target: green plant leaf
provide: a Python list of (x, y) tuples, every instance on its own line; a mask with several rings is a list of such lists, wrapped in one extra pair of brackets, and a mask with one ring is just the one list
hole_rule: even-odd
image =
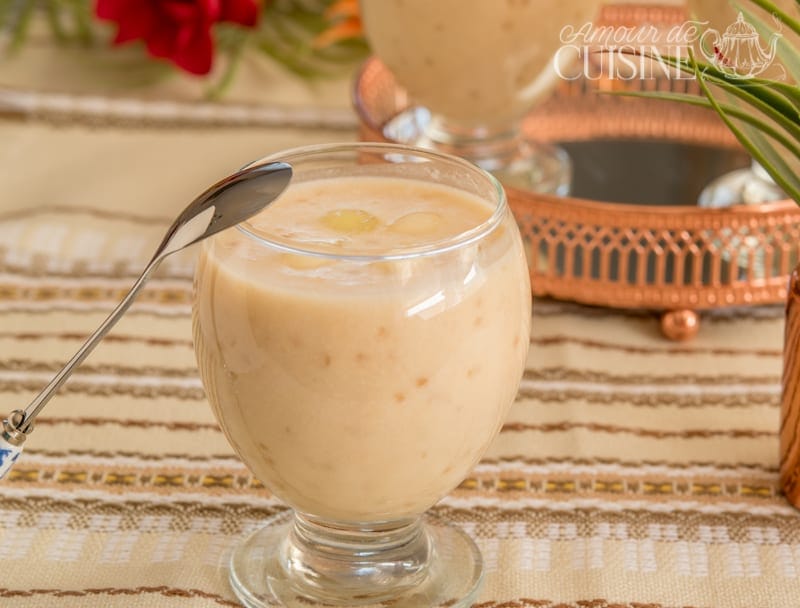
[(15, 0), (0, 0), (0, 35), (3, 34), (9, 30), (12, 24), (13, 9), (16, 3)]
[[(726, 104), (718, 101), (718, 105), (724, 113), (750, 125), (756, 129), (763, 132), (779, 143), (796, 158), (800, 161), (800, 142), (789, 137), (778, 128), (767, 122), (759, 119), (746, 110), (730, 104)], [(693, 94), (664, 92), (620, 91), (614, 91), (607, 94), (619, 96), (636, 97), (674, 101), (705, 108), (714, 109), (707, 97), (701, 97)]]
[(10, 37), (7, 49), (9, 53), (17, 52), (23, 45), (27, 37), (28, 32), (37, 4), (37, 0), (19, 0), (11, 5), (8, 19), (7, 26)]
[(689, 52), (689, 59), (681, 59), (670, 56), (661, 56), (660, 60), (687, 73), (700, 74), (705, 81), (731, 90), (735, 89), (741, 92), (741, 96), (754, 100), (753, 104), (760, 100), (762, 107), (768, 107), (770, 111), (782, 114), (785, 119), (791, 122), (797, 122), (797, 109), (793, 102), (787, 99), (780, 93), (774, 90), (775, 82), (766, 80), (742, 79), (730, 77), (710, 64), (696, 60), (690, 48)]
[[(733, 86), (728, 83), (720, 82), (715, 82), (716, 85), (737, 97), (775, 122), (787, 131), (794, 138), (800, 142), (800, 121), (798, 123), (796, 111), (793, 117), (788, 117), (758, 96), (752, 94), (750, 90), (739, 87)], [(707, 86), (707, 82), (704, 78), (700, 83)]]
[(747, 93), (752, 97), (759, 100), (784, 116), (792, 120), (798, 116), (795, 106), (778, 93), (773, 90), (774, 81), (750, 79), (742, 79), (731, 77), (713, 66), (695, 61), (690, 52), (690, 60), (700, 67), (704, 79), (720, 86), (733, 88)]
[(84, 0), (59, 0), (65, 6), (65, 10), (69, 13), (73, 27), (72, 35), (75, 40), (84, 46), (88, 46), (94, 43), (95, 39), (94, 18), (92, 7), (93, 2), (87, 2)]
[(242, 57), (250, 39), (249, 33), (241, 28), (232, 28), (227, 37), (226, 44), (222, 52), (226, 55), (227, 64), (220, 79), (211, 87), (207, 90), (206, 94), (208, 98), (214, 100), (218, 99), (224, 95), (231, 85), (241, 63)]
[(748, 0), (752, 3), (760, 7), (769, 13), (776, 15), (786, 26), (799, 35), (800, 35), (800, 22), (788, 14), (783, 11), (773, 3), (768, 0)]
[(695, 73), (702, 91), (711, 105), (731, 131), (748, 151), (756, 161), (760, 163), (776, 182), (793, 200), (800, 203), (800, 180), (788, 166), (777, 149), (763, 140), (757, 143), (750, 137), (743, 132), (723, 110), (698, 68), (696, 66)]
[[(770, 163), (776, 170), (780, 171), (791, 179), (799, 179), (800, 160), (793, 154), (792, 150), (800, 141), (791, 137), (787, 131), (762, 115), (758, 114), (758, 120), (751, 122), (743, 121), (732, 116), (739, 128), (752, 140), (755, 145), (762, 147)], [(746, 112), (751, 110), (746, 104), (722, 90), (716, 91), (717, 101), (723, 101), (736, 106)], [(792, 143), (788, 146), (773, 137), (769, 130), (770, 126), (774, 128), (780, 133), (786, 136)], [(777, 155), (767, 148), (773, 144)]]
[(331, 25), (324, 16), (325, 9), (330, 5), (332, 0), (276, 0), (265, 6), (259, 30), (253, 34), (253, 45), (271, 57), (288, 70), (306, 79), (325, 77), (340, 73), (343, 68), (350, 69), (354, 63), (368, 56), (366, 44), (353, 41), (344, 41), (322, 49), (313, 48), (313, 39)]
[(69, 40), (69, 36), (62, 22), (62, 17), (60, 3), (56, 0), (47, 0), (45, 4), (45, 12), (50, 29), (53, 35), (58, 42), (63, 44)]

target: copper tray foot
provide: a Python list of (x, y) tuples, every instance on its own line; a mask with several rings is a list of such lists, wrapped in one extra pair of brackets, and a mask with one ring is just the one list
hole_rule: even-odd
[(696, 311), (688, 309), (679, 309), (664, 312), (661, 317), (661, 329), (664, 336), (673, 341), (687, 341), (695, 337), (699, 330), (700, 326), (700, 319), (699, 315)]

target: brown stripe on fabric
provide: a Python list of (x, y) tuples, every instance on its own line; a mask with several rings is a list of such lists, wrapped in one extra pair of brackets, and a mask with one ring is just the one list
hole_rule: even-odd
[[(735, 477), (720, 479), (706, 473), (691, 472), (684, 475), (665, 475), (657, 471), (584, 471), (575, 473), (567, 471), (528, 471), (510, 468), (502, 471), (476, 470), (459, 485), (459, 492), (473, 495), (524, 494), (528, 495), (567, 494), (586, 496), (590, 494), (662, 499), (672, 497), (770, 499), (780, 494), (776, 476), (768, 479), (741, 472)], [(229, 490), (263, 489), (263, 485), (236, 459), (226, 460), (224, 465), (216, 462), (210, 467), (201, 462), (187, 461), (180, 463), (146, 460), (134, 463), (87, 463), (73, 460), (60, 463), (38, 463), (30, 458), (7, 474), (6, 483), (21, 485), (37, 483), (39, 488), (50, 487), (93, 488), (108, 491), (122, 488), (152, 491), (165, 489), (191, 491), (199, 489), (222, 488)]]
[[(56, 94), (26, 89), (22, 93), (26, 98), (23, 102), (5, 86), (0, 91), (0, 116), (7, 120), (47, 125), (54, 128), (83, 126), (93, 129), (134, 129), (138, 131), (155, 130), (160, 133), (165, 129), (216, 129), (237, 130), (278, 128), (314, 129), (353, 133), (358, 125), (354, 114), (346, 109), (316, 105), (304, 106), (239, 102), (221, 104), (208, 101), (150, 100), (139, 97), (133, 98), (100, 97), (60, 93)], [(96, 103), (98, 99), (102, 102), (101, 108)]]
[[(533, 599), (529, 598), (522, 598), (515, 600), (495, 600), (473, 604), (470, 608), (678, 608), (677, 606), (668, 606), (656, 603), (626, 602), (611, 601), (600, 599), (578, 600), (574, 602), (569, 602)], [(683, 606), (679, 608), (694, 608), (691, 606)]]
[(590, 318), (626, 318), (657, 321), (657, 316), (654, 312), (641, 309), (613, 309), (580, 304), (567, 301), (561, 301), (534, 297), (533, 312), (534, 317), (571, 316)]
[[(192, 588), (187, 589), (165, 586), (151, 587), (121, 588), (116, 587), (108, 588), (73, 590), (49, 589), (16, 590), (0, 587), (0, 598), (57, 597), (128, 596), (137, 596), (157, 594), (167, 597), (176, 597), (190, 599), (198, 598), (212, 600), (216, 605), (238, 608), (240, 603), (226, 599), (220, 595)], [(580, 600), (573, 602), (567, 602), (526, 598), (507, 600), (494, 600), (473, 604), (471, 608), (695, 608), (691, 606), (668, 606), (656, 603), (620, 602), (600, 599)]]
[[(522, 387), (517, 394), (517, 401), (531, 401), (537, 404), (558, 404), (579, 401), (585, 401), (592, 404), (627, 404), (644, 407), (671, 406), (681, 408), (698, 408), (708, 406), (717, 406), (733, 408), (759, 406), (779, 407), (779, 395), (768, 393), (754, 393), (750, 392), (725, 395), (712, 394), (684, 395), (668, 393), (656, 393), (594, 392), (574, 390), (549, 391)], [(204, 401), (206, 397), (202, 387), (197, 388), (162, 384), (147, 386), (117, 382), (105, 384), (83, 382), (78, 378), (71, 379), (60, 391), (71, 394), (84, 394), (92, 396), (106, 396), (119, 395), (150, 399), (162, 397), (167, 397), (187, 401)], [(0, 392), (19, 393), (40, 390), (42, 385), (41, 378), (0, 380)]]
[(253, 491), (250, 503), (219, 502), (215, 503), (195, 501), (182, 496), (178, 502), (144, 500), (140, 497), (123, 501), (113, 501), (110, 494), (107, 499), (91, 498), (59, 499), (34, 495), (20, 497), (4, 496), (0, 504), (0, 512), (17, 512), (21, 514), (16, 525), (44, 529), (51, 527), (50, 522), (40, 522), (35, 517), (42, 513), (65, 513), (74, 515), (65, 525), (72, 529), (87, 529), (90, 525), (90, 515), (121, 515), (119, 525), (126, 530), (142, 517), (157, 515), (169, 516), (173, 518), (172, 528), (176, 530), (188, 529), (191, 520), (215, 518), (224, 520), (220, 532), (234, 534), (242, 529), (240, 522), (246, 520), (257, 520), (261, 521), (286, 511), (288, 507), (274, 505), (270, 506), (257, 504), (264, 499), (264, 491)]
[(699, 408), (709, 406), (717, 406), (731, 408), (758, 406), (780, 407), (780, 394), (770, 392), (740, 392), (728, 394), (708, 393), (685, 394), (653, 391), (643, 392), (603, 391), (599, 392), (571, 389), (550, 390), (521, 386), (517, 395), (517, 401), (528, 400), (540, 403), (558, 404), (577, 401), (585, 401), (592, 404), (607, 405), (625, 404), (643, 407), (657, 407), (666, 406), (682, 408)]
[(485, 458), (479, 462), (485, 465), (516, 463), (524, 465), (535, 465), (569, 464), (576, 466), (613, 465), (638, 469), (642, 467), (662, 467), (677, 470), (681, 470), (693, 467), (707, 467), (715, 470), (726, 471), (738, 469), (749, 469), (755, 471), (769, 473), (777, 473), (778, 467), (767, 467), (760, 463), (721, 463), (706, 461), (698, 461), (678, 462), (647, 460), (632, 461), (610, 458), (535, 458), (511, 456), (497, 458)]
[(87, 457), (101, 459), (132, 458), (144, 462), (158, 462), (168, 460), (181, 460), (189, 462), (202, 462), (226, 460), (239, 463), (239, 458), (231, 453), (211, 455), (201, 455), (178, 453), (148, 454), (139, 452), (117, 451), (97, 451), (85, 449), (81, 450), (73, 450), (53, 451), (44, 449), (26, 448), (25, 453), (26, 457), (62, 458), (67, 459), (77, 457)]
[(158, 586), (154, 587), (147, 587), (125, 588), (116, 587), (74, 590), (52, 589), (41, 589), (19, 590), (4, 588), (0, 588), (0, 598), (16, 598), (49, 597), (55, 598), (66, 597), (128, 596), (159, 595), (173, 598), (198, 599), (205, 599), (213, 601), (217, 605), (237, 608), (241, 606), (238, 602), (229, 600), (220, 595), (192, 588), (185, 589), (167, 586)]
[[(624, 524), (623, 530), (613, 539), (654, 540), (666, 543), (683, 541), (708, 543), (707, 531), (709, 527), (716, 528), (728, 536), (726, 541), (716, 541), (720, 545), (743, 542), (764, 545), (800, 542), (800, 528), (796, 511), (789, 514), (773, 512), (766, 516), (744, 511), (740, 512), (724, 511), (722, 505), (714, 505), (714, 510), (704, 512), (688, 509), (649, 510), (625, 508), (624, 502), (597, 501), (612, 507), (608, 509), (580, 506), (565, 509), (563, 500), (552, 500), (553, 509), (540, 506), (514, 509), (503, 509), (490, 506), (452, 507), (440, 502), (427, 512), (445, 521), (461, 524), (475, 524), (474, 533), (479, 538), (497, 538), (500, 531), (511, 536), (512, 531), (493, 525), (500, 523), (525, 523), (525, 537), (554, 539), (551, 534), (554, 524), (574, 526), (574, 532), (579, 537), (588, 538), (596, 536), (598, 526)], [(759, 528), (776, 530), (776, 534), (754, 537), (752, 531)], [(787, 511), (791, 510), (786, 502), (780, 499), (774, 499), (775, 506), (785, 506)], [(573, 540), (572, 532), (564, 531), (563, 540)], [(671, 531), (665, 534), (665, 528)]]
[[(780, 376), (706, 376), (682, 374), (666, 376), (649, 375), (617, 375), (600, 372), (559, 368), (547, 369), (527, 369), (524, 373), (524, 379), (535, 382), (553, 382), (606, 384), (620, 386), (652, 385), (669, 387), (679, 385), (716, 386), (722, 384), (735, 384), (747, 386), (758, 385), (773, 385), (780, 387)], [(128, 366), (112, 364), (86, 364), (81, 366), (81, 373), (122, 376), (139, 376), (144, 375), (157, 377), (180, 378), (198, 377), (197, 369), (193, 367), (180, 369), (150, 366)], [(0, 370), (39, 372), (59, 371), (63, 363), (57, 361), (47, 362), (15, 358), (0, 361)], [(192, 344), (192, 340), (187, 339), (182, 342), (188, 346)]]
[[(712, 471), (730, 471), (739, 469), (753, 473), (777, 474), (779, 468), (766, 466), (761, 463), (721, 463), (706, 461), (675, 462), (652, 460), (631, 461), (619, 459), (598, 457), (586, 457), (572, 458), (558, 457), (547, 458), (509, 456), (497, 458), (484, 458), (478, 464), (487, 466), (498, 465), (542, 466), (554, 465), (587, 466), (598, 466), (609, 465), (623, 468), (640, 469), (644, 467), (661, 467), (669, 470), (680, 471), (692, 468), (706, 468)], [(228, 461), (240, 462), (238, 457), (231, 453), (204, 455), (177, 453), (150, 454), (125, 451), (97, 451), (88, 449), (72, 450), (52, 450), (32, 448), (25, 448), (26, 457), (58, 458), (85, 457), (102, 459), (131, 458), (144, 462), (156, 462), (168, 460), (184, 460), (188, 462)]]
[[(572, 540), (575, 535), (586, 538), (596, 536), (599, 526), (625, 524), (612, 538), (619, 540), (626, 538), (637, 540), (647, 539), (667, 543), (686, 541), (708, 543), (708, 527), (717, 528), (728, 539), (718, 544), (746, 542), (761, 545), (800, 542), (800, 528), (797, 515), (783, 499), (773, 499), (772, 504), (763, 503), (762, 509), (774, 507), (768, 515), (744, 509), (740, 512), (725, 511), (725, 504), (717, 503), (712, 511), (672, 508), (647, 510), (640, 507), (626, 509), (624, 501), (594, 500), (595, 504), (608, 507), (568, 505), (569, 498), (559, 497), (548, 501), (554, 508), (542, 507), (543, 498), (537, 498), (537, 506), (510, 508), (474, 505), (468, 508), (447, 505), (447, 499), (431, 508), (427, 513), (432, 517), (459, 524), (474, 524), (474, 534), (479, 538), (515, 538), (516, 531), (496, 524), (523, 523), (525, 537), (552, 539), (553, 524), (574, 526), (573, 532), (564, 531), (564, 540)], [(215, 520), (220, 521), (212, 533), (235, 535), (249, 528), (249, 522), (264, 522), (267, 518), (287, 512), (287, 507), (258, 505), (266, 493), (253, 491), (247, 503), (197, 501), (183, 495), (171, 502), (163, 498), (158, 502), (137, 497), (122, 501), (94, 498), (61, 499), (37, 495), (5, 496), (0, 504), (6, 526), (42, 529), (92, 529), (92, 515), (120, 516), (116, 524), (120, 530), (154, 531), (146, 518), (160, 516), (169, 518), (168, 528), (179, 531), (191, 529), (193, 522)], [(39, 515), (46, 513), (68, 514), (67, 520), (46, 518), (40, 521)], [(753, 536), (753, 529), (770, 529), (769, 535)]]
[[(19, 305), (2, 306), (2, 296), (0, 296), (0, 315), (7, 313), (21, 313), (31, 317), (62, 313), (67, 313), (72, 315), (93, 314), (108, 314), (112, 309), (115, 302), (110, 300), (106, 305), (88, 305), (77, 307), (61, 302), (52, 302), (41, 308), (26, 306), (24, 302)], [(134, 317), (145, 318), (149, 317), (173, 319), (191, 317), (191, 310), (186, 306), (184, 310), (179, 306), (159, 305), (152, 307), (144, 308), (135, 305), (125, 313), (126, 317)]]
[(684, 606), (666, 605), (657, 603), (627, 602), (622, 602), (599, 599), (577, 600), (573, 602), (568, 602), (526, 598), (511, 600), (495, 600), (473, 604), (470, 608), (696, 608), (692, 606)]
[[(666, 475), (659, 471), (547, 471), (530, 471), (512, 467), (502, 471), (477, 469), (458, 486), (459, 493), (473, 496), (550, 495), (556, 494), (588, 496), (593, 495), (662, 500), (673, 497), (689, 497), (696, 499), (740, 498), (761, 500), (774, 498), (780, 493), (776, 475), (755, 477), (748, 471), (737, 471), (737, 475), (720, 479), (705, 471)], [(24, 464), (10, 471), (5, 480), (8, 484), (25, 485), (36, 483), (38, 488), (78, 488), (114, 492), (122, 489), (154, 492), (181, 490), (185, 492), (216, 488), (232, 491), (263, 489), (262, 483), (235, 458), (210, 465), (198, 461), (168, 462), (150, 459), (129, 463), (87, 463), (76, 460), (43, 464), (29, 457)]]
[[(80, 368), (81, 375), (110, 375), (123, 377), (152, 376), (162, 378), (198, 378), (198, 372), (196, 367), (184, 368), (172, 368), (149, 366), (139, 366), (135, 367), (112, 364), (87, 364), (83, 363)], [(0, 371), (49, 372), (56, 372), (63, 366), (63, 362), (50, 362), (36, 361), (29, 359), (7, 359), (0, 361)]]
[(642, 475), (627, 479), (624, 475), (571, 476), (567, 474), (502, 476), (475, 475), (467, 478), (459, 485), (457, 492), (469, 496), (502, 497), (509, 500), (519, 497), (550, 496), (560, 495), (568, 498), (581, 497), (594, 497), (608, 499), (635, 499), (659, 501), (672, 499), (687, 498), (711, 503), (720, 499), (739, 499), (761, 501), (774, 499), (780, 495), (780, 487), (776, 480), (770, 481), (746, 479), (716, 480), (701, 477), (669, 478)]
[[(61, 266), (54, 268), (45, 259), (35, 258), (28, 264), (21, 264), (4, 259), (4, 251), (0, 244), (0, 272), (27, 277), (39, 277), (85, 279), (128, 279), (132, 282), (138, 277), (147, 259), (137, 260), (119, 260), (112, 266), (111, 270), (104, 268), (91, 268), (90, 260), (82, 259), (74, 259), (69, 267), (65, 268)], [(158, 269), (154, 276), (163, 279), (192, 281), (192, 272), (166, 263)]]
[(207, 423), (172, 421), (164, 421), (137, 419), (119, 419), (95, 417), (43, 417), (36, 419), (36, 426), (60, 426), (64, 425), (79, 426), (117, 426), (127, 428), (160, 428), (172, 431), (194, 431), (205, 430), (217, 432), (222, 432), (216, 423)]
[[(657, 326), (660, 312), (643, 309), (613, 309), (545, 298), (534, 298), (533, 315), (540, 317), (565, 316), (573, 316), (597, 319), (610, 318), (651, 321)], [(772, 322), (784, 319), (784, 308), (783, 304), (760, 306), (727, 308), (706, 311), (702, 311), (702, 323), (720, 323), (737, 322), (745, 319), (749, 321), (767, 321)]]
[(783, 320), (784, 316), (784, 304), (775, 304), (771, 305), (751, 307), (723, 308), (709, 311), (708, 314), (703, 314), (703, 322), (707, 321), (722, 323), (737, 323), (744, 319), (751, 321), (768, 321)]
[(243, 466), (232, 472), (217, 470), (205, 473), (190, 469), (130, 470), (89, 467), (74, 464), (56, 468), (21, 466), (10, 471), (4, 481), (14, 487), (29, 486), (35, 482), (38, 491), (45, 490), (57, 491), (74, 490), (102, 492), (108, 495), (123, 495), (132, 500), (139, 492), (146, 492), (148, 496), (161, 495), (167, 497), (180, 490), (185, 498), (191, 495), (198, 496), (226, 494), (226, 496), (245, 495), (253, 497), (268, 495), (262, 483), (251, 475)]
[(780, 386), (781, 379), (780, 375), (745, 376), (733, 374), (701, 375), (697, 374), (673, 374), (669, 375), (645, 374), (614, 374), (592, 370), (581, 370), (562, 367), (526, 369), (523, 376), (526, 380), (539, 381), (587, 382), (602, 384), (621, 385), (646, 385), (669, 386), (684, 385), (707, 386), (717, 386), (723, 384), (746, 385), (755, 385), (772, 384), (776, 386)]
[[(3, 281), (0, 284), (0, 301), (7, 302), (36, 303), (48, 302), (71, 301), (78, 303), (117, 302), (123, 299), (129, 290), (130, 286), (112, 286), (94, 285), (87, 283), (68, 286), (48, 284), (33, 285), (15, 284)], [(160, 286), (156, 284), (141, 291), (137, 297), (137, 303), (145, 303), (162, 305), (166, 306), (191, 304), (192, 298), (191, 287), (170, 287)]]
[(246, 471), (243, 466), (233, 471), (228, 470), (205, 473), (190, 469), (156, 469), (143, 470), (99, 468), (83, 467), (77, 464), (54, 468), (34, 468), (21, 466), (10, 471), (3, 481), (12, 484), (23, 485), (36, 483), (38, 489), (64, 490), (69, 489), (91, 490), (115, 494), (140, 491), (168, 495), (178, 490), (185, 493), (198, 494), (205, 492), (224, 491), (232, 495), (266, 490), (262, 483)]
[(543, 433), (566, 432), (573, 430), (587, 430), (593, 432), (615, 434), (628, 434), (656, 439), (669, 439), (673, 438), (688, 439), (703, 439), (720, 437), (733, 438), (743, 438), (752, 439), (777, 437), (777, 431), (762, 431), (751, 429), (718, 429), (714, 430), (702, 429), (688, 429), (672, 431), (631, 427), (597, 423), (564, 421), (556, 423), (542, 424), (532, 424), (516, 422), (510, 422), (503, 425), (501, 432), (524, 432), (531, 431)]
[(531, 344), (544, 347), (568, 344), (573, 344), (591, 349), (617, 351), (630, 354), (675, 356), (698, 355), (745, 356), (776, 358), (782, 356), (782, 349), (719, 348), (686, 346), (640, 346), (596, 340), (564, 335), (556, 335), (544, 337), (531, 337)]
[[(144, 344), (148, 346), (167, 347), (181, 346), (190, 348), (194, 347), (192, 339), (180, 339), (162, 338), (150, 336), (118, 335), (111, 333), (102, 338), (104, 342), (117, 343), (137, 343)], [(61, 332), (4, 332), (0, 331), (0, 339), (10, 339), (20, 341), (38, 341), (47, 340), (70, 341), (84, 341), (89, 334)], [(80, 369), (85, 369), (84, 365)]]
[[(571, 389), (557, 390), (546, 390), (522, 386), (515, 397), (517, 401), (528, 401), (538, 404), (558, 404), (579, 401), (602, 405), (615, 404), (626, 404), (643, 407), (658, 407), (699, 408), (709, 406), (736, 408), (760, 406), (780, 407), (780, 396), (776, 393), (747, 392), (727, 394), (703, 393), (686, 395), (664, 392), (647, 392), (637, 393), (617, 391), (596, 392)], [(186, 401), (205, 401), (205, 394), (201, 386), (182, 386), (166, 383), (154, 383), (150, 385), (127, 383), (120, 379), (107, 383), (84, 381), (79, 374), (60, 390), (72, 394), (82, 394), (98, 396), (125, 395), (140, 398), (170, 397)], [(38, 377), (0, 380), (0, 392), (18, 393), (41, 390), (42, 379)], [(192, 376), (153, 374), (157, 378), (170, 378), (184, 379)]]
[(50, 214), (83, 215), (111, 221), (147, 225), (168, 226), (174, 218), (163, 216), (145, 216), (119, 210), (110, 211), (105, 209), (86, 206), (51, 204), (53, 205), (39, 205), (0, 213), (0, 221), (5, 221)]
[[(198, 388), (162, 384), (147, 386), (117, 382), (102, 384), (83, 382), (73, 377), (69, 382), (59, 389), (60, 393), (94, 396), (127, 396), (145, 399), (172, 398), (184, 401), (205, 401), (205, 394), (202, 388)], [(42, 383), (40, 379), (33, 378), (26, 380), (0, 380), (0, 392), (17, 393), (22, 393), (42, 390)], [(41, 424), (41, 419), (37, 419), (37, 424)]]
[[(587, 382), (599, 384), (624, 385), (644, 385), (667, 386), (683, 385), (716, 386), (720, 384), (758, 385), (771, 384), (779, 386), (781, 380), (779, 376), (705, 376), (684, 374), (659, 376), (655, 375), (617, 375), (594, 371), (560, 368), (528, 369), (524, 371), (524, 379), (534, 381)], [(144, 375), (160, 377), (197, 377), (198, 373), (195, 367), (179, 369), (150, 366), (127, 366), (112, 364), (85, 364), (80, 367), (82, 373), (123, 376), (137, 376)], [(0, 370), (40, 372), (47, 371), (57, 371), (62, 367), (62, 362), (47, 362), (13, 358), (0, 361)], [(185, 342), (191, 344), (190, 340)]]

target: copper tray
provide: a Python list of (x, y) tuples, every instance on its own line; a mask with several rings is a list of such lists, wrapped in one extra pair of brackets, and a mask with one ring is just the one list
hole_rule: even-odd
[[(800, 208), (791, 201), (713, 209), (701, 209), (694, 204), (703, 185), (732, 168), (746, 166), (749, 160), (719, 118), (712, 111), (659, 100), (627, 98), (598, 94), (602, 89), (618, 88), (619, 82), (579, 80), (565, 83), (550, 100), (529, 115), (524, 122), (525, 132), (541, 140), (561, 142), (572, 154), (576, 171), (573, 197), (560, 198), (507, 188), (509, 200), (528, 248), (533, 294), (607, 307), (650, 309), (661, 312), (663, 333), (674, 340), (692, 338), (699, 326), (698, 311), (726, 307), (781, 303), (786, 301), (789, 275), (800, 257)], [(381, 126), (408, 107), (408, 98), (385, 67), (374, 57), (366, 62), (357, 76), (353, 92), (362, 140), (385, 141)], [(643, 81), (636, 86), (691, 89), (692, 81)], [(630, 20), (638, 9), (631, 7), (611, 13), (611, 18)], [(659, 14), (662, 19), (678, 18), (667, 11)]]

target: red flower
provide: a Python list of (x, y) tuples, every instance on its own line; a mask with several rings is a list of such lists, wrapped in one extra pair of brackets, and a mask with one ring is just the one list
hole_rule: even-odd
[(115, 22), (119, 28), (113, 44), (121, 44), (138, 39), (144, 40), (150, 55), (169, 60), (190, 73), (201, 75), (207, 74), (211, 68), (214, 50), (211, 28), (216, 22), (231, 22), (250, 27), (256, 26), (259, 13), (258, 0), (96, 0), (95, 12), (98, 18)]

